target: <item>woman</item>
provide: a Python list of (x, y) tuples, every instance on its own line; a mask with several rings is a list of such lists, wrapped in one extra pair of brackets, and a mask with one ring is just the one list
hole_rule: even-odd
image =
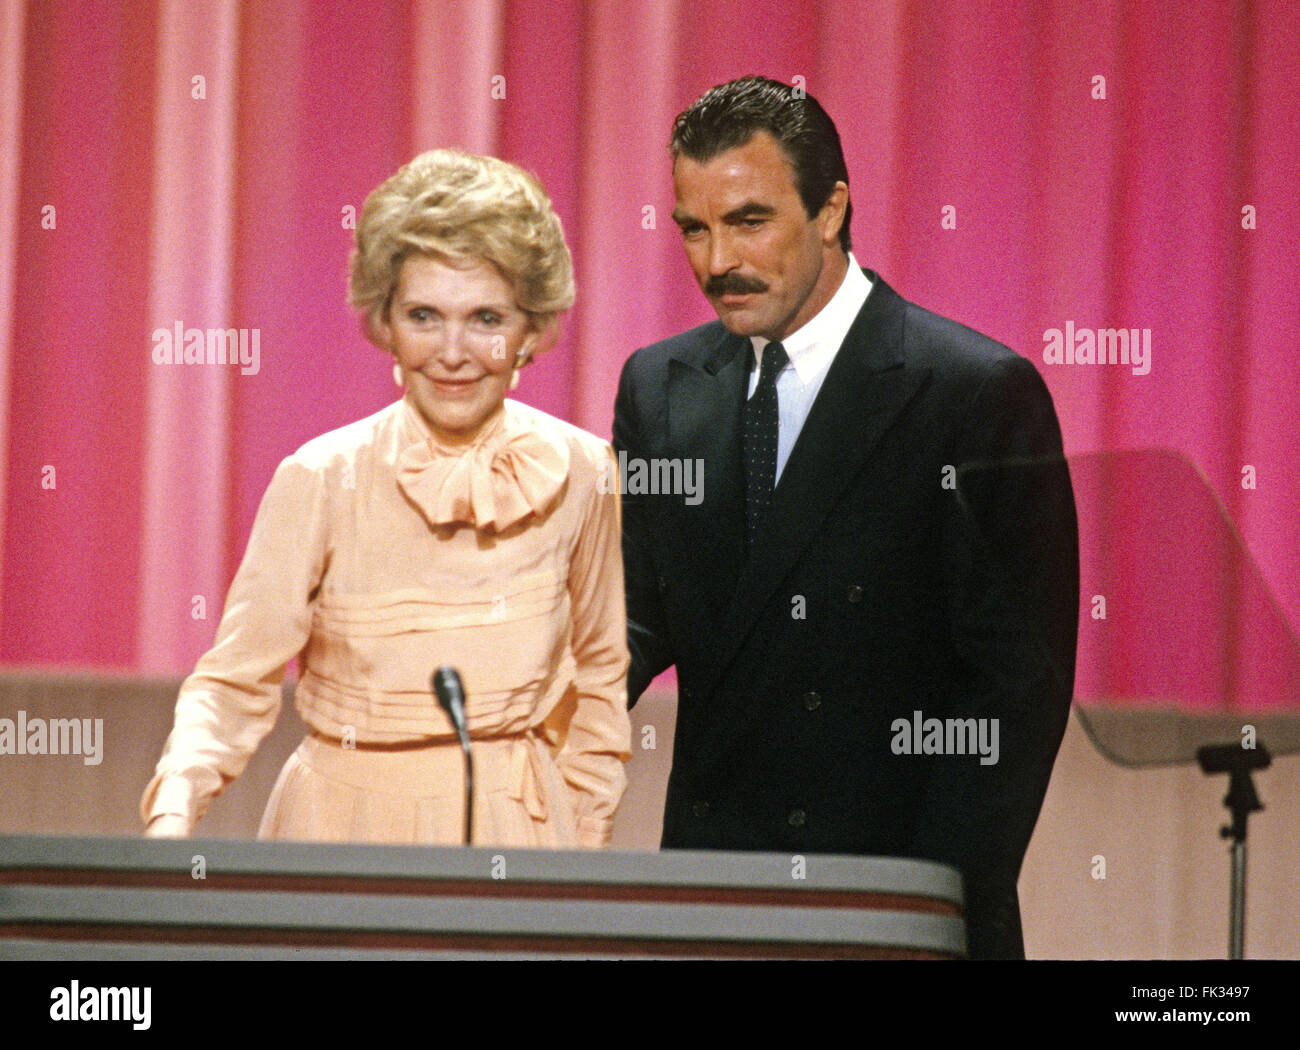
[(150, 836), (188, 835), (212, 799), (238, 774), (277, 716), (283, 670), (293, 657), (300, 661), (295, 703), (311, 732), (282, 770), (263, 817), (259, 837), (420, 844), (463, 842), (465, 771), (454, 727), (430, 693), (432, 670), (448, 664), (462, 673), (475, 762), (474, 843), (523, 847), (604, 847), (623, 791), (630, 733), (626, 705), (627, 656), (617, 486), (608, 483), (616, 467), (608, 443), (505, 396), (525, 363), (554, 340), (559, 315), (573, 304), (572, 268), (558, 219), (540, 185), (521, 169), (492, 158), (437, 149), (416, 158), (375, 190), (364, 204), (351, 263), (351, 303), (364, 312), (370, 339), (393, 355), (405, 396), (375, 415), (312, 440), (280, 464), (265, 495), (213, 646), (180, 689), (174, 728), (140, 806)]

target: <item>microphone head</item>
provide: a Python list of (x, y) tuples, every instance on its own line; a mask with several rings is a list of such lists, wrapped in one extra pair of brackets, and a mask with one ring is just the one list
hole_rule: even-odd
[(441, 666), (433, 674), (432, 684), (440, 706), (455, 719), (458, 711), (463, 711), (464, 703), (464, 690), (459, 674), (455, 669), (449, 666)]

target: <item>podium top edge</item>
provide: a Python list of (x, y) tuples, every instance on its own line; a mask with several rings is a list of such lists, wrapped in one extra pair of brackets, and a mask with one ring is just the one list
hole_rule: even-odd
[(0, 835), (0, 882), (6, 870), (72, 871), (82, 869), (141, 874), (172, 874), (188, 872), (201, 854), (208, 873), (249, 876), (370, 878), (440, 882), (481, 881), (489, 876), (498, 857), (504, 858), (511, 883), (676, 886), (756, 890), (849, 891), (918, 895), (962, 904), (961, 875), (949, 865), (921, 859), (813, 853), (666, 850), (662, 851), (520, 849), (496, 847), (439, 847), (314, 843), (212, 838), (162, 839), (60, 835)]

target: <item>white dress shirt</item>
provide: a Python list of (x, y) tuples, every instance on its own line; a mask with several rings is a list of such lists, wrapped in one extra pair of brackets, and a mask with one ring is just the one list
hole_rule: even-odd
[[(849, 253), (847, 272), (839, 288), (820, 312), (800, 328), (781, 341), (790, 359), (776, 380), (779, 424), (776, 475), (778, 481), (833, 360), (873, 285)], [(752, 396), (758, 384), (763, 349), (770, 340), (761, 336), (751, 336), (756, 365), (751, 371), (747, 397)]]

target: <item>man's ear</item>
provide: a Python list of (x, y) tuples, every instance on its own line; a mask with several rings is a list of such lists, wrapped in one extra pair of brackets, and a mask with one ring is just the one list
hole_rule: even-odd
[(837, 181), (818, 216), (823, 242), (828, 245), (839, 244), (839, 232), (844, 220), (844, 216), (849, 198), (848, 187), (843, 181)]

